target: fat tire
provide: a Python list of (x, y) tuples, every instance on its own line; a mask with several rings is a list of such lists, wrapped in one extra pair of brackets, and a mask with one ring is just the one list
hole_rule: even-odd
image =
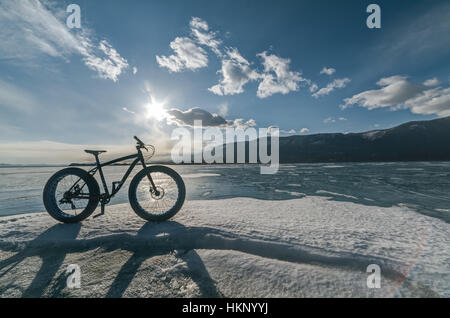
[[(43, 195), (43, 199), (44, 205), (48, 213), (55, 219), (64, 223), (77, 223), (89, 217), (94, 212), (98, 205), (100, 198), (100, 191), (99, 186), (95, 178), (86, 171), (79, 168), (66, 168), (55, 173), (47, 182), (44, 188)], [(89, 190), (90, 197), (87, 205), (81, 213), (75, 216), (71, 217), (64, 216), (64, 213), (61, 211), (56, 202), (55, 193), (53, 187), (56, 187), (56, 182), (66, 175), (75, 175), (83, 179)]]
[[(152, 166), (144, 169), (137, 173), (132, 180), (129, 187), (129, 198), (130, 204), (133, 209), (137, 215), (144, 219), (148, 221), (159, 222), (165, 221), (173, 217), (180, 210), (183, 205), (185, 200), (186, 192), (185, 185), (180, 175), (174, 170), (170, 168), (163, 166)], [(177, 185), (179, 194), (176, 202), (174, 206), (168, 211), (163, 214), (158, 215), (152, 214), (144, 210), (140, 205), (137, 200), (137, 187), (142, 178), (148, 174), (157, 173), (157, 172), (166, 174), (173, 178)]]

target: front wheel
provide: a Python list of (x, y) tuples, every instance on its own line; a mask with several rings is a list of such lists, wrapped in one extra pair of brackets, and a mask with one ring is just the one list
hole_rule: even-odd
[[(132, 180), (129, 187), (129, 201), (134, 211), (142, 218), (148, 221), (164, 221), (169, 219), (175, 215), (181, 208), (184, 202), (186, 193), (184, 182), (179, 174), (175, 171), (167, 167), (161, 166), (152, 166), (140, 171)], [(156, 189), (151, 185), (150, 178), (152, 179)]]

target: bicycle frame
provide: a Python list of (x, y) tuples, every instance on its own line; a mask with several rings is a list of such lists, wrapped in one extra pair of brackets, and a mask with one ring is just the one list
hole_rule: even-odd
[[(130, 155), (112, 160), (104, 163), (100, 163), (98, 156), (99, 155), (95, 155), (96, 162), (96, 166), (87, 172), (93, 176), (94, 176), (98, 170), (102, 182), (103, 188), (105, 192), (101, 196), (101, 201), (109, 201), (114, 195), (118, 193), (136, 165), (140, 162), (145, 170), (147, 166), (141, 150), (138, 146), (137, 148), (137, 154)], [(130, 165), (128, 169), (122, 178), (117, 187), (113, 186), (118, 182), (114, 182), (110, 193), (106, 182), (102, 168), (119, 162), (128, 160), (136, 158)], [(147, 176), (151, 184), (153, 189), (157, 189), (150, 175), (148, 174)]]
[[(43, 199), (46, 209), (52, 217), (59, 221), (66, 223), (80, 222), (88, 217), (98, 209), (100, 203), (100, 212), (92, 217), (96, 218), (105, 214), (105, 207), (111, 200), (123, 187), (126, 181), (138, 164), (143, 166), (143, 171), (139, 166), (137, 174), (133, 174), (128, 191), (129, 203), (136, 214), (148, 221), (163, 221), (171, 218), (180, 210), (185, 200), (186, 192), (185, 185), (180, 175), (174, 170), (168, 167), (157, 165), (150, 166), (149, 159), (155, 154), (155, 146), (148, 144), (144, 144), (138, 137), (133, 136), (137, 143), (135, 153), (101, 163), (98, 156), (105, 150), (85, 150), (85, 152), (94, 156), (95, 160), (88, 168), (78, 167), (74, 168), (70, 167), (62, 169), (54, 174), (47, 182), (44, 188)], [(121, 180), (112, 182), (112, 188), (108, 187), (103, 168), (107, 166), (113, 166), (120, 162), (127, 166)], [(169, 184), (162, 179), (169, 178)], [(140, 203), (145, 202), (145, 209)], [(100, 178), (94, 175), (99, 172)], [(100, 182), (104, 189), (101, 190)], [(164, 195), (169, 192), (169, 196)], [(141, 150), (145, 149), (147, 153)], [(158, 183), (157, 187), (154, 182)]]

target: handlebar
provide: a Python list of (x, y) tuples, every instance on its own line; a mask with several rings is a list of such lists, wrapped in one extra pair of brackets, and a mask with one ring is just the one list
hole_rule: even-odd
[(145, 145), (138, 137), (134, 136), (134, 139), (137, 141), (139, 148), (143, 148), (148, 151), (148, 150)]
[(134, 136), (134, 138), (140, 145), (144, 145), (144, 143), (136, 136)]

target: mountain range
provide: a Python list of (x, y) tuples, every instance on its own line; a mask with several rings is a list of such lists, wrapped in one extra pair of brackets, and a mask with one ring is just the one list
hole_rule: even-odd
[[(441, 118), (427, 121), (413, 121), (388, 129), (371, 131), (359, 133), (330, 133), (307, 135), (298, 135), (279, 138), (280, 163), (337, 162), (369, 162), (392, 161), (450, 161), (450, 117)], [(246, 142), (246, 161), (248, 158), (248, 142)], [(224, 144), (224, 158), (226, 152)], [(237, 149), (237, 143), (234, 148)]]

